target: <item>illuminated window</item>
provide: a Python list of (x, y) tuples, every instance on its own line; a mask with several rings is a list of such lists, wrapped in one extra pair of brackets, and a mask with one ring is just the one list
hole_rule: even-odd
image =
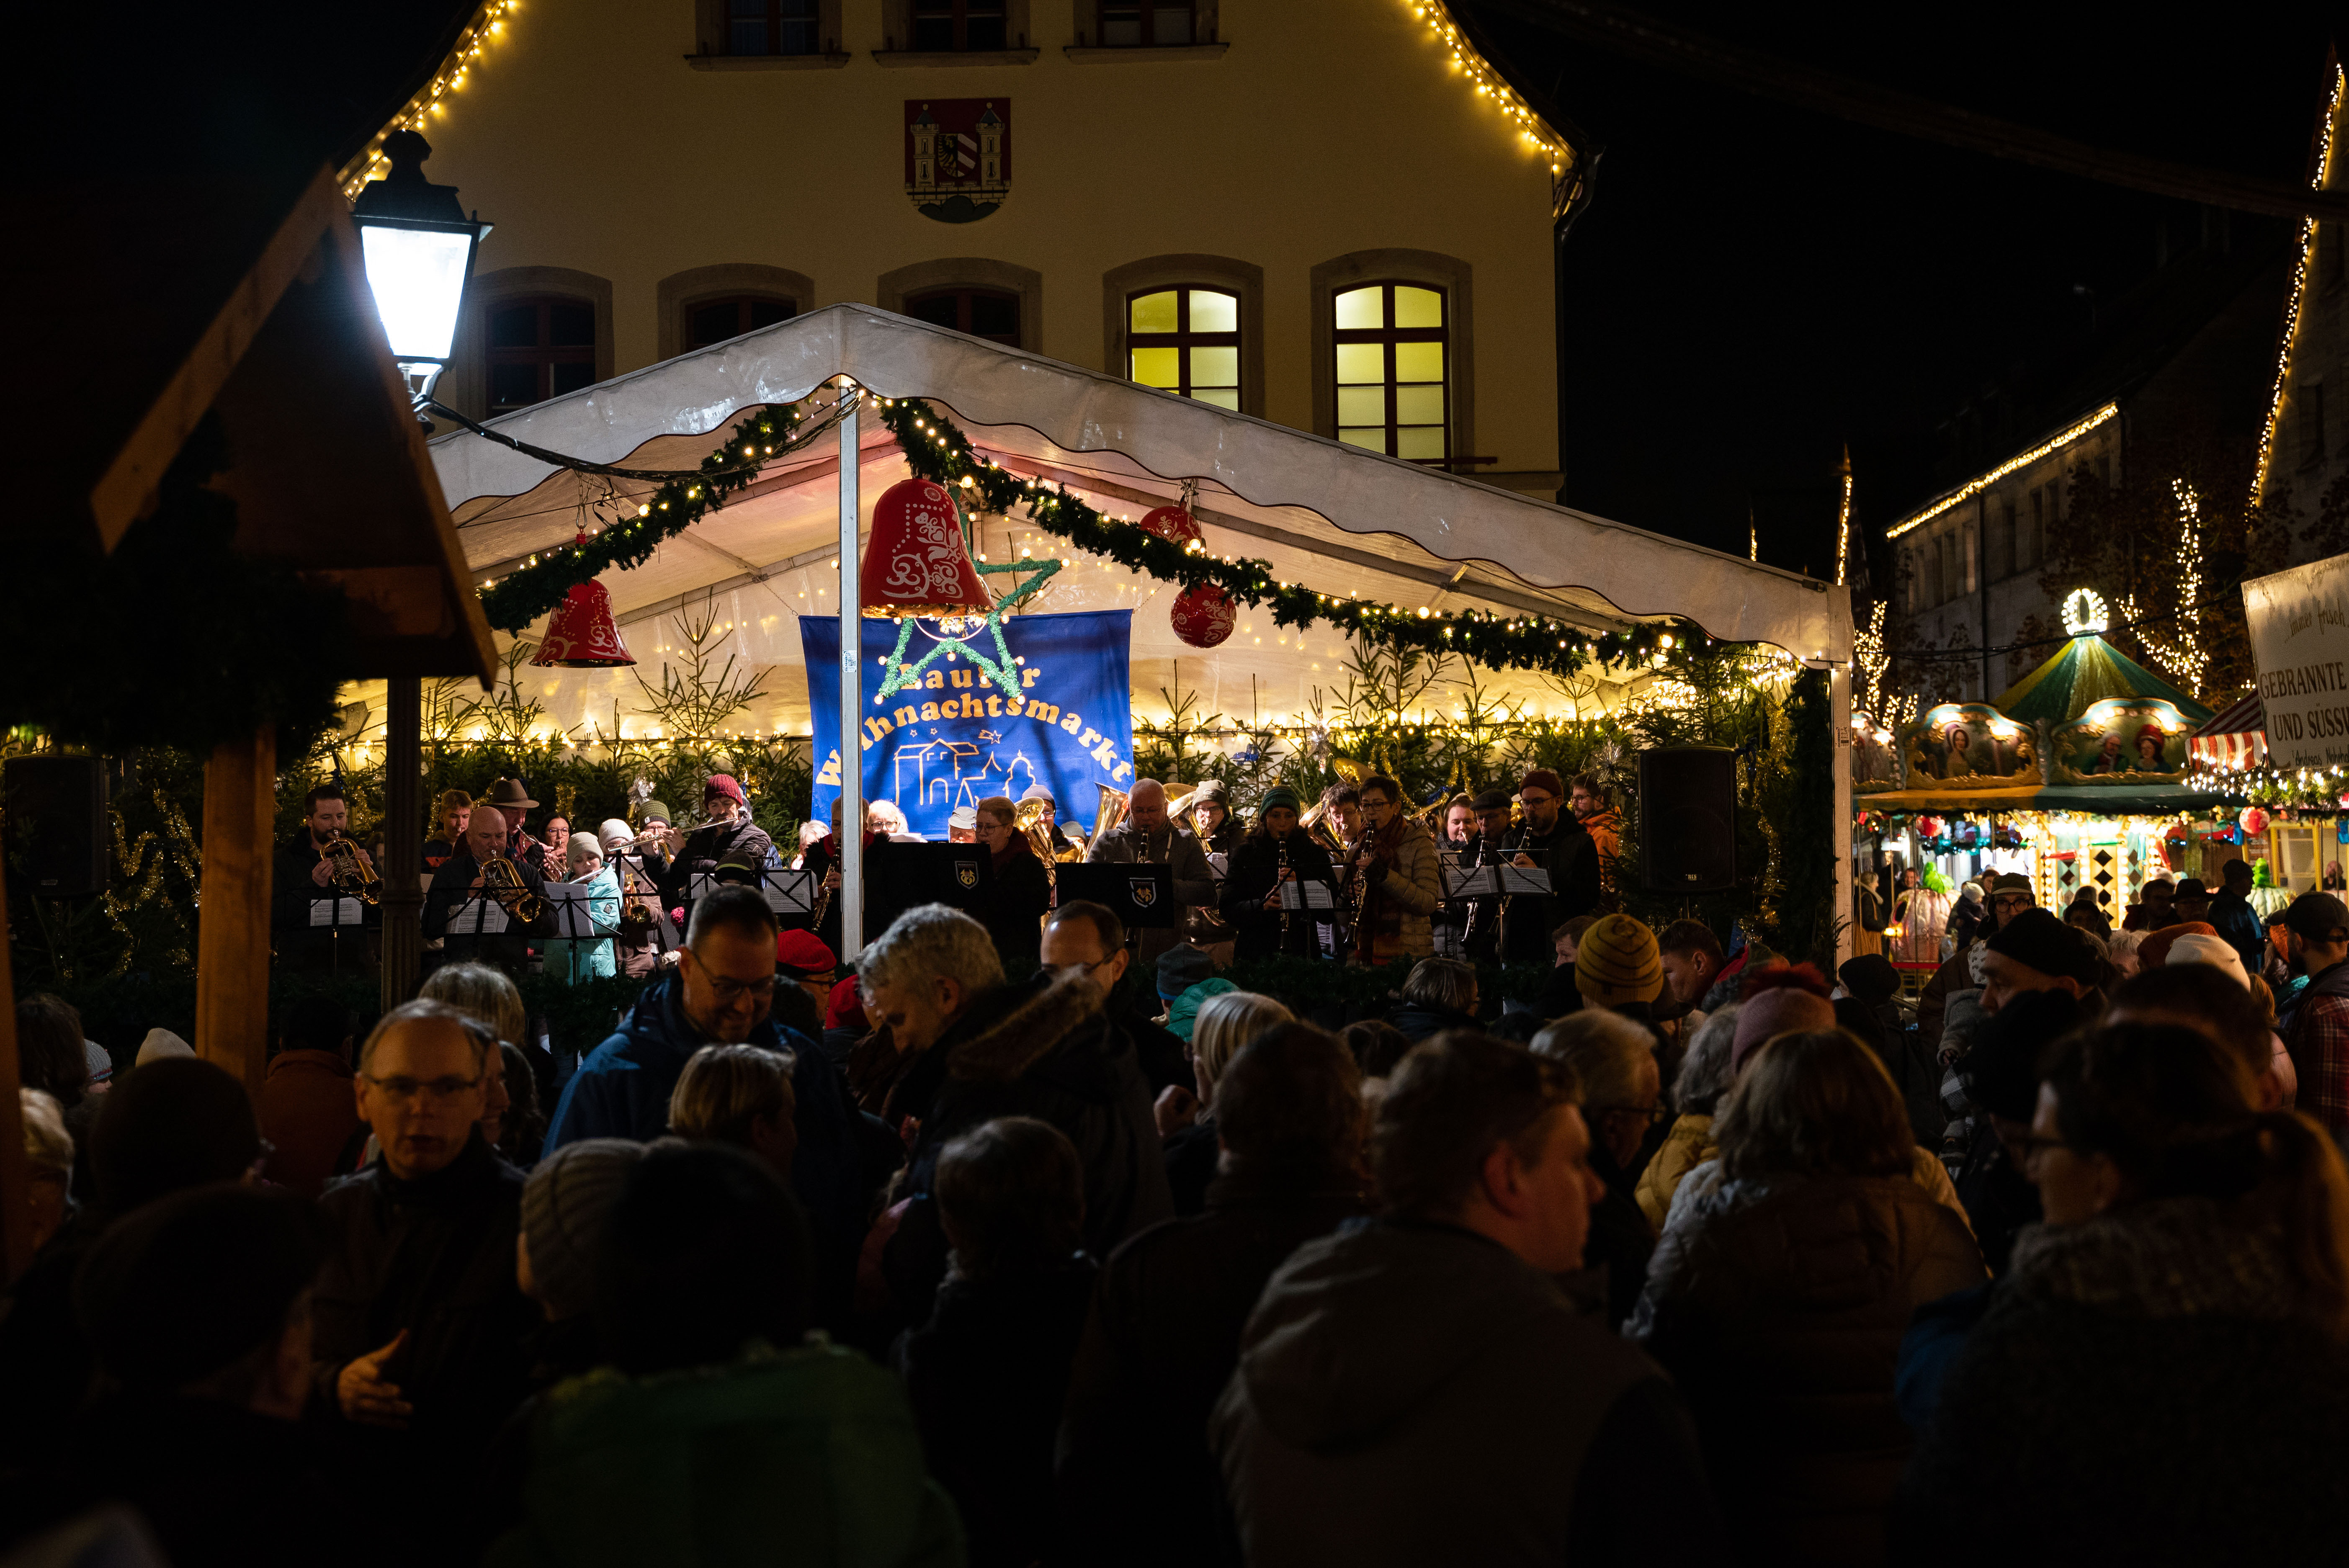
[(820, 53), (818, 0), (728, 0), (727, 53), (735, 56), (801, 56)]
[(595, 306), (588, 300), (556, 295), (502, 302), (488, 313), (486, 361), (492, 414), (502, 414), (588, 387), (595, 381)]
[(1240, 363), (1239, 298), (1234, 294), (1205, 288), (1163, 289), (1130, 296), (1127, 304), (1129, 374), (1132, 380), (1237, 411), (1240, 407)]
[(1000, 51), (1008, 48), (1004, 0), (913, 0), (912, 49), (918, 52), (963, 52)]
[(1342, 441), (1411, 460), (1442, 464), (1450, 456), (1447, 381), (1448, 340), (1445, 292), (1437, 288), (1383, 282), (1349, 289), (1333, 296), (1337, 435)]
[(684, 345), (688, 349), (711, 346), (792, 318), (799, 313), (795, 300), (758, 294), (698, 302), (686, 309)]
[(1102, 0), (1099, 8), (1100, 42), (1103, 47), (1163, 47), (1189, 46), (1195, 41), (1197, 28), (1194, 5), (1185, 0)]
[(905, 301), (905, 315), (1017, 347), (1020, 346), (1021, 300), (1017, 294), (984, 289), (951, 289), (911, 295)]

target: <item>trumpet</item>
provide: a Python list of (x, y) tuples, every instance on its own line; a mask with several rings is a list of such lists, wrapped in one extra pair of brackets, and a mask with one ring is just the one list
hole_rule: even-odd
[(1057, 858), (1053, 845), (1051, 830), (1043, 825), (1043, 818), (1050, 806), (1040, 799), (1018, 802), (1014, 811), (1014, 826), (1025, 838), (1037, 859), (1042, 862), (1048, 880), (1048, 905), (1057, 905)]
[(338, 830), (319, 852), (321, 859), (331, 863), (330, 880), (340, 893), (360, 899), (368, 905), (380, 904), (382, 881), (361, 859), (357, 846)]
[(546, 907), (544, 900), (529, 890), (519, 868), (511, 858), (501, 855), (492, 857), (481, 864), (481, 871), (485, 889), (512, 918), (525, 925), (533, 924), (543, 916)]
[(1105, 785), (1096, 785), (1099, 791), (1099, 807), (1094, 823), (1084, 845), (1087, 859), (1108, 833), (1122, 824), (1129, 810), (1130, 802), (1128, 793)]

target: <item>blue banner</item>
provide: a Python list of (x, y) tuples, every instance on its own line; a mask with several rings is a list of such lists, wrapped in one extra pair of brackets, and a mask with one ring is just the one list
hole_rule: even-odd
[[(876, 706), (885, 658), (895, 647), (897, 622), (874, 618), (861, 622), (863, 789), (866, 799), (893, 799), (904, 812), (912, 832), (943, 841), (952, 811), (993, 795), (1017, 799), (1031, 784), (1042, 783), (1056, 798), (1058, 820), (1091, 822), (1098, 807), (1097, 783), (1125, 790), (1133, 781), (1130, 683), (1131, 609), (1075, 614), (1014, 616), (1003, 627), (1021, 677), (1021, 692), (1009, 699), (966, 659), (939, 660), (924, 672), (924, 686), (901, 690)], [(812, 795), (813, 818), (826, 822), (841, 791), (838, 617), (801, 617), (809, 681), (816, 773)], [(928, 624), (916, 629), (916, 646), (923, 645)]]

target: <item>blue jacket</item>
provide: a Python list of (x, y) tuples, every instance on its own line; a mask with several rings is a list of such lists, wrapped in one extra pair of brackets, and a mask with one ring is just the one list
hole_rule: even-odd
[[(647, 1141), (668, 1132), (668, 1102), (687, 1060), (708, 1043), (682, 1013), (682, 978), (671, 972), (646, 988), (620, 1029), (585, 1057), (560, 1099), (543, 1145), (546, 1152), (588, 1138), (616, 1138)], [(867, 1154), (860, 1140), (862, 1117), (850, 1099), (839, 1069), (804, 1036), (768, 1019), (742, 1043), (794, 1053), (796, 1150), (792, 1181), (821, 1247), (828, 1252), (844, 1246), (852, 1255), (864, 1235), (871, 1183), (866, 1179)]]
[(2211, 900), (2208, 918), (2220, 937), (2238, 952), (2248, 975), (2261, 975), (2266, 957), (2268, 943), (2261, 922), (2246, 897), (2222, 890)]

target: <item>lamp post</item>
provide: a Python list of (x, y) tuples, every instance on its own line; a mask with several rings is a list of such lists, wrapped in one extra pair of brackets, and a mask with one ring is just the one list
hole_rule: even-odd
[(428, 183), (421, 166), (431, 151), (428, 142), (415, 130), (400, 130), (385, 139), (382, 150), (392, 165), (387, 177), (368, 183), (355, 201), (352, 216), (361, 240), (366, 272), (394, 357), (419, 413), (450, 359), (463, 297), (479, 243), (493, 227), (464, 214), (454, 187)]
[[(421, 167), (431, 150), (420, 133), (402, 129), (386, 139), (383, 150), (392, 164), (388, 175), (366, 186), (354, 203), (352, 220), (359, 233), (366, 272), (391, 351), (422, 426), (430, 430), (424, 408), (452, 355), (454, 337), (478, 246), (492, 226), (466, 216), (453, 188), (426, 182)], [(420, 679), (415, 675), (394, 675), (387, 680), (383, 936), (380, 1000), (386, 1009), (411, 997), (418, 983), (421, 954)]]

